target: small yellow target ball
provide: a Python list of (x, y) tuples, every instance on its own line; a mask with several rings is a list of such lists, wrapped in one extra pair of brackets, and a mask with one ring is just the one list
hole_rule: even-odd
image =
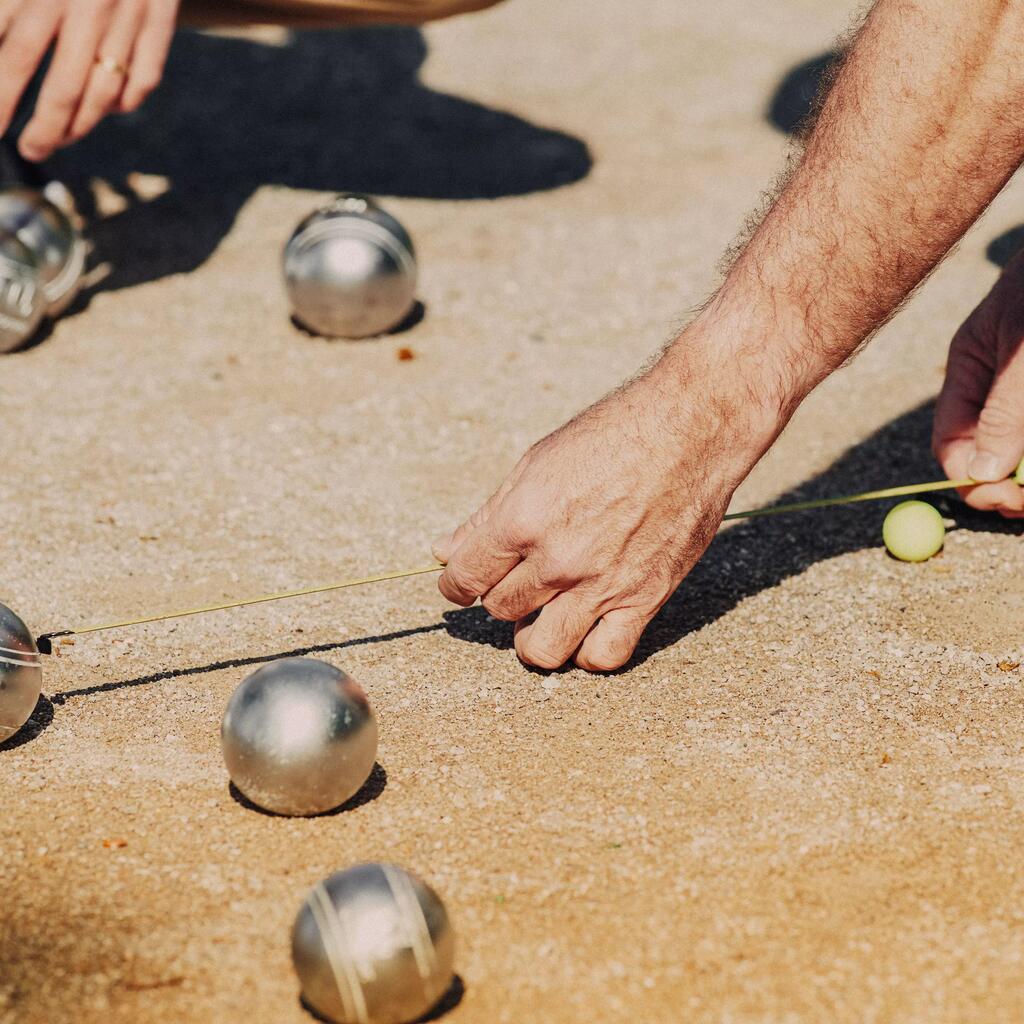
[(925, 502), (916, 499), (899, 503), (886, 516), (883, 526), (883, 541), (890, 554), (897, 559), (908, 562), (920, 562), (929, 559), (942, 549), (945, 536), (945, 527), (942, 517), (936, 508)]

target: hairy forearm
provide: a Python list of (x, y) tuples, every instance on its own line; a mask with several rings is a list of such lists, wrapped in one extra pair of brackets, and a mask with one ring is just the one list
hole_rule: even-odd
[(856, 38), (789, 180), (732, 266), (725, 281), (694, 326), (697, 332), (730, 337), (730, 359), (746, 363), (784, 416), (882, 324), (962, 236), (1024, 159), (1024, 0), (972, 0), (967, 4), (936, 0), (878, 0)]

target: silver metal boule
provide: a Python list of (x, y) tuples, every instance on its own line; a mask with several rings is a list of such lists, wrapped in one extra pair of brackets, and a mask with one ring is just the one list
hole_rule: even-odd
[(57, 205), (41, 193), (27, 188), (13, 188), (0, 191), (0, 231), (13, 235), (27, 247), (35, 258), (39, 269), (39, 284), (45, 298), (46, 314), (55, 317), (65, 310), (77, 294), (82, 278), (86, 256), (85, 242), (67, 214)]
[(42, 689), (42, 675), (41, 660), (34, 639), (23, 621), (10, 609), (0, 603), (0, 742), (7, 740), (19, 731), (28, 720), (35, 708)]
[(233, 783), (249, 800), (265, 809), (282, 815), (309, 816), (337, 808), (356, 793), (368, 779), (375, 763), (378, 735), (376, 720), (363, 689), (345, 673), (323, 661), (307, 658), (288, 658), (264, 666), (246, 678), (232, 694), (223, 717), (221, 735), (224, 760)]
[(45, 299), (40, 286), (38, 263), (26, 245), (13, 235), (0, 232), (0, 354), (16, 350), (26, 343), (38, 329), (45, 311)]
[(369, 197), (346, 192), (299, 223), (285, 247), (283, 261), (286, 286), (296, 318), (311, 331), (331, 337), (362, 338), (378, 335), (398, 325), (414, 306), (417, 271), (413, 242), (401, 223)]
[(393, 864), (363, 864), (332, 875), (313, 887), (299, 912), (292, 930), (292, 957), (306, 1004), (318, 1014), (338, 1024), (405, 1024), (420, 1017), (436, 1005), (452, 983), (455, 938), (445, 907), (435, 891), (415, 875)]

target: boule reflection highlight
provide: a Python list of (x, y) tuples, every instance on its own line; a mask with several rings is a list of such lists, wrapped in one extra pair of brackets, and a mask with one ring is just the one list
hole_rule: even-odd
[(34, 639), (23, 621), (10, 609), (0, 603), (0, 743), (14, 736), (28, 720), (35, 708), (42, 689), (42, 671), (39, 654)]
[(415, 875), (394, 864), (363, 864), (331, 875), (313, 887), (298, 914), (292, 931), (292, 955), (304, 1000), (316, 1013), (338, 1024), (407, 1024), (431, 1010), (449, 988), (453, 978), (455, 936), (443, 903), (435, 891)]
[(345, 673), (325, 662), (309, 658), (287, 658), (265, 666), (248, 676), (231, 695), (222, 723), (221, 736), (224, 759), (231, 779), (240, 792), (260, 807), (281, 815), (304, 816), (319, 814), (338, 807), (358, 792), (370, 775), (375, 762), (378, 736), (376, 720), (363, 689)]
[(357, 339), (380, 335), (400, 324), (414, 307), (417, 269), (413, 242), (401, 223), (369, 197), (347, 192), (305, 218), (296, 228), (284, 250), (284, 278), (296, 319), (313, 332), (330, 337)]

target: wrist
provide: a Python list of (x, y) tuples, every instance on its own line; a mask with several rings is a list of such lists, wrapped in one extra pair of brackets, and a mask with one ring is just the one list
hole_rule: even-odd
[(715, 435), (735, 454), (737, 482), (743, 478), (780, 434), (803, 399), (825, 374), (815, 379), (773, 339), (756, 330), (752, 317), (727, 319), (713, 303), (667, 348), (650, 374), (664, 381), (679, 398), (681, 411), (699, 406), (703, 432)]

